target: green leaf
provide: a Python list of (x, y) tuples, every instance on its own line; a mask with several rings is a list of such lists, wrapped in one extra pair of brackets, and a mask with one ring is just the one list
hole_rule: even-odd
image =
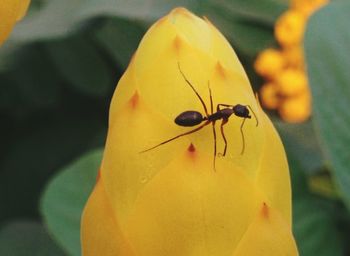
[(16, 221), (6, 224), (0, 231), (0, 255), (7, 256), (64, 256), (65, 254), (59, 248), (51, 239), (44, 228), (41, 224), (33, 221)]
[(320, 173), (319, 175), (315, 175), (310, 177), (309, 180), (309, 186), (311, 191), (318, 194), (331, 199), (339, 199), (339, 194), (329, 173)]
[(286, 150), (288, 155), (292, 155), (300, 164), (303, 170), (308, 174), (314, 174), (318, 172), (322, 169), (324, 165), (324, 161), (318, 139), (316, 135), (315, 130), (311, 122), (307, 122), (300, 124), (290, 124), (283, 122), (279, 121), (275, 121), (274, 123), (278, 130), (281, 136)]
[(114, 86), (112, 78), (110, 74), (111, 72), (106, 62), (98, 51), (97, 47), (92, 44), (88, 38), (75, 36), (75, 37), (65, 39), (51, 42), (46, 45), (47, 51), (59, 73), (72, 85), (81, 92), (96, 96), (104, 96), (112, 86)]
[(144, 1), (134, 0), (125, 1), (121, 0), (92, 0), (88, 1), (80, 0), (51, 0), (39, 11), (25, 19), (17, 26), (12, 35), (13, 40), (25, 43), (61, 37), (65, 37), (88, 24), (92, 20), (99, 17), (113, 17), (135, 21), (135, 20), (149, 24), (167, 13), (172, 9), (179, 6), (183, 6), (200, 15), (204, 15), (210, 18), (235, 45), (246, 53), (254, 55), (260, 50), (274, 43), (273, 34), (273, 25), (276, 19), (287, 7), (287, 0), (236, 0), (232, 1), (224, 0), (217, 1), (185, 0), (176, 1), (148, 0)]
[(30, 45), (32, 46), (27, 46), (15, 52), (12, 56), (8, 58), (11, 62), (10, 67), (5, 68), (3, 75), (5, 80), (1, 85), (0, 90), (0, 108), (4, 108), (8, 110), (8, 112), (13, 112), (19, 116), (24, 115), (38, 109), (50, 108), (56, 105), (61, 97), (62, 91), (60, 83), (60, 80), (48, 58), (40, 45)]
[(336, 222), (333, 216), (336, 215), (332, 211), (335, 207), (320, 200), (312, 196), (304, 196), (303, 198), (299, 198), (294, 201), (293, 207), (293, 229), (300, 255), (305, 256), (344, 256), (344, 250), (340, 233), (337, 229)]
[(19, 24), (16, 27), (12, 34), (13, 40), (27, 43), (40, 40), (48, 40), (54, 38), (65, 37), (79, 29), (87, 22), (97, 17), (106, 16), (124, 18), (149, 22), (154, 20), (165, 14), (173, 8), (177, 6), (185, 6), (194, 9), (197, 5), (199, 0), (194, 0), (190, 1), (186, 0), (177, 1), (147, 0), (146, 1), (132, 0), (127, 1), (121, 0), (93, 0), (89, 1), (81, 0), (51, 0), (46, 2), (45, 6), (37, 13), (26, 18)]
[(110, 19), (96, 32), (95, 36), (98, 42), (105, 48), (115, 61), (117, 63), (121, 64), (123, 68), (126, 68), (142, 37), (145, 32), (145, 28), (141, 24), (134, 22), (126, 20), (119, 19), (113, 18), (115, 19)]
[(41, 211), (44, 217), (46, 223), (50, 231), (58, 242), (64, 248), (72, 255), (77, 256), (81, 255), (80, 248), (80, 220), (83, 208), (91, 192), (96, 181), (97, 174), (102, 156), (102, 150), (96, 150), (85, 155), (77, 161), (67, 167), (52, 180), (47, 187), (43, 195), (41, 203)]
[(227, 0), (220, 0), (218, 1), (206, 1), (201, 7), (202, 13), (210, 19), (222, 32), (229, 40), (236, 47), (245, 54), (249, 56), (254, 56), (259, 52), (265, 48), (273, 46), (275, 41), (273, 35), (273, 26), (275, 21), (280, 14), (287, 9), (287, 1), (267, 0), (263, 1), (259, 0), (237, 0), (233, 1)]
[(338, 212), (342, 211), (341, 207), (333, 201), (320, 198), (313, 195), (308, 188), (308, 182), (305, 175), (305, 171), (301, 167), (300, 162), (291, 156), (289, 158), (289, 162), (291, 173), (293, 197), (293, 232), (296, 240), (300, 255), (305, 256), (312, 256), (316, 255), (323, 256), (340, 256), (344, 255), (344, 246), (341, 234), (338, 228), (337, 223)]
[(241, 51), (245, 54), (251, 57), (255, 55), (263, 49), (273, 45), (274, 41), (272, 28), (260, 25), (255, 23), (251, 23), (235, 18), (231, 13), (224, 9), (220, 9), (216, 10), (212, 8), (213, 12), (208, 10), (208, 14), (206, 14), (213, 23), (228, 39), (232, 43), (234, 47)]
[[(2, 150), (3, 154), (0, 163), (0, 203), (1, 207), (0, 216), (0, 222), (15, 217), (38, 217), (38, 200), (44, 186), (49, 178), (56, 172), (84, 152), (102, 146), (105, 139), (99, 134), (106, 134), (106, 120), (102, 119), (102, 115), (100, 111), (96, 111), (97, 106), (85, 101), (78, 101), (77, 97), (70, 99), (66, 94), (65, 103), (65, 109), (60, 109), (56, 111), (52, 111), (47, 114), (41, 113), (36, 117), (31, 117), (30, 121), (11, 123), (5, 134), (0, 134), (0, 140), (6, 148)], [(71, 104), (70, 100), (75, 100), (77, 104)], [(6, 137), (10, 137), (10, 142), (6, 142)]]
[(85, 19), (86, 17), (107, 16), (126, 18), (133, 20), (137, 19), (142, 21), (151, 22), (155, 20), (168, 13), (172, 9), (176, 7), (181, 6), (185, 7), (193, 11), (197, 10), (201, 2), (200, 0), (166, 0), (168, 1), (160, 0), (146, 0), (142, 1), (138, 0), (95, 0), (91, 1), (87, 1), (85, 5), (80, 10), (79, 14), (80, 19)]
[(45, 2), (44, 6), (34, 14), (24, 18), (15, 28), (11, 35), (11, 39), (23, 43), (30, 43), (36, 41), (48, 40), (54, 38), (64, 37), (78, 29), (80, 24), (84, 20), (79, 20), (76, 16), (76, 14), (86, 1), (82, 0), (51, 0)]
[(287, 9), (288, 5), (288, 0), (263, 0), (265, 1), (257, 0), (210, 0), (204, 3), (205, 9), (214, 8), (220, 9), (225, 12), (230, 14), (236, 18), (241, 19), (246, 21), (249, 20), (253, 22), (260, 23), (266, 25), (273, 26), (277, 18), (281, 13)]
[(349, 148), (350, 142), (350, 74), (349, 70), (350, 64), (350, 28), (348, 25), (350, 6), (349, 2), (336, 1), (331, 3), (312, 16), (308, 25), (305, 38), (305, 49), (308, 72), (313, 98), (314, 121), (319, 133), (322, 146), (330, 167), (334, 172), (335, 179), (344, 198), (346, 205), (350, 209), (350, 152)]

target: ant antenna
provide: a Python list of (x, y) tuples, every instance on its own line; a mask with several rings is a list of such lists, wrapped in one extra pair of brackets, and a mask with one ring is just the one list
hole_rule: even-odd
[(197, 96), (199, 100), (200, 100), (205, 112), (207, 117), (209, 116), (206, 105), (205, 104), (203, 100), (197, 91), (188, 79), (187, 79), (180, 66), (180, 64), (181, 63), (177, 62), (178, 66), (178, 68), (182, 76), (186, 82), (192, 89)]
[(241, 155), (243, 155), (245, 148), (245, 139), (243, 131), (243, 127), (245, 123), (246, 119), (247, 118), (244, 118), (241, 124), (240, 129), (241, 134), (242, 138), (242, 146)]
[(257, 117), (255, 113), (250, 105), (246, 105), (251, 111), (253, 114), (256, 120), (256, 125), (257, 127), (259, 123)]
[(212, 94), (210, 86), (210, 82), (208, 79), (208, 87), (210, 98), (211, 111), (210, 114), (213, 114), (213, 101)]

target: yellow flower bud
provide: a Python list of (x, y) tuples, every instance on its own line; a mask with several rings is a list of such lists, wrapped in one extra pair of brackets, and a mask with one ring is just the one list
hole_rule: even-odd
[(0, 27), (0, 46), (9, 35), (17, 21), (18, 21), (23, 18), (26, 12), (30, 2), (30, 0), (1, 0), (0, 9), (0, 20), (1, 18)]
[(305, 27), (305, 23), (306, 19), (303, 15), (296, 11), (292, 10), (287, 10), (283, 15), (279, 17), (275, 25), (275, 36), (278, 42), (283, 46), (291, 46), (300, 44), (303, 38)]
[(285, 48), (283, 50), (283, 55), (288, 66), (291, 67), (301, 69), (305, 68), (304, 67), (304, 55), (302, 47), (298, 46), (293, 46), (295, 47), (291, 47)]
[(268, 109), (275, 109), (279, 106), (280, 102), (280, 98), (278, 94), (278, 89), (277, 85), (271, 82), (270, 82), (263, 85), (260, 90), (260, 98), (263, 106), (267, 108)]
[(257, 73), (263, 76), (267, 77), (272, 78), (278, 74), (283, 68), (285, 63), (283, 56), (280, 51), (273, 49), (267, 49), (265, 50), (259, 54), (255, 62), (254, 67)]
[[(175, 256), (199, 256), (298, 255), (291, 229), (291, 196), (288, 166), (282, 144), (272, 124), (257, 103), (244, 70), (231, 46), (216, 28), (208, 20), (203, 20), (182, 8), (177, 8), (155, 23), (145, 35), (125, 73), (119, 82), (111, 103), (108, 135), (99, 178), (85, 208), (82, 218), (82, 250), (84, 256), (96, 255)], [(216, 121), (217, 156), (214, 169), (214, 140), (212, 123), (207, 119), (216, 108), (219, 103), (232, 105), (241, 104), (248, 107), (251, 118), (247, 119), (242, 130), (245, 138), (245, 151), (241, 154), (243, 142), (240, 129), (243, 119), (233, 114), (223, 128), (228, 147), (225, 156), (220, 156), (224, 149), (224, 140), (220, 129), (223, 119)], [(174, 117), (187, 110), (199, 111), (206, 117), (198, 126), (184, 127), (174, 124)], [(199, 127), (204, 124), (203, 129), (171, 141), (153, 149), (147, 150), (175, 136)], [(208, 111), (208, 117), (195, 90), (202, 99)], [(212, 94), (214, 109), (211, 109), (209, 87)], [(234, 111), (231, 106), (227, 111)]]
[(279, 113), (283, 120), (292, 123), (300, 123), (305, 121), (310, 117), (311, 113), (311, 99), (309, 91), (301, 94), (294, 97), (288, 98), (284, 100), (279, 109)]
[(307, 78), (304, 72), (301, 70), (289, 68), (280, 73), (280, 74), (277, 79), (277, 82), (280, 94), (286, 96), (291, 96), (296, 95), (308, 89), (308, 83)]

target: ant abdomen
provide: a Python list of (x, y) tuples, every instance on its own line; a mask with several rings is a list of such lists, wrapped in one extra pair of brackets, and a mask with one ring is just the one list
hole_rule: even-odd
[(195, 126), (199, 124), (204, 120), (206, 120), (206, 118), (203, 118), (203, 116), (200, 112), (196, 111), (185, 111), (178, 115), (174, 120), (177, 125), (188, 127)]

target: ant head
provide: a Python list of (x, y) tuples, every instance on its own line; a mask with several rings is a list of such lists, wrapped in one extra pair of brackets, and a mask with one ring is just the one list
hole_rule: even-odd
[(249, 111), (247, 107), (248, 106), (240, 105), (242, 104), (238, 104), (234, 106), (233, 107), (233, 111), (236, 116), (244, 118), (251, 118)]

